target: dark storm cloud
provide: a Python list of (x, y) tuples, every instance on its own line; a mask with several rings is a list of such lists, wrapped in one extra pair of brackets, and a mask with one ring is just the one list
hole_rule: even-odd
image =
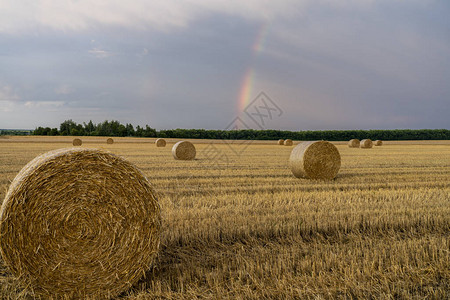
[[(0, 23), (0, 128), (55, 126), (69, 118), (79, 121), (114, 119), (135, 124), (147, 124), (159, 128), (224, 128), (238, 113), (238, 102), (245, 73), (252, 68), (255, 75), (251, 98), (262, 90), (269, 94), (286, 113), (269, 125), (274, 128), (289, 129), (399, 128), (448, 128), (450, 89), (446, 80), (450, 74), (450, 25), (447, 16), (450, 11), (447, 3), (430, 1), (309, 1), (275, 4), (248, 2), (244, 10), (233, 9), (241, 6), (236, 2), (212, 4), (198, 0), (194, 6), (181, 9), (173, 2), (143, 18), (124, 18), (119, 7), (112, 7), (108, 13), (95, 13), (96, 22), (90, 24), (89, 11), (80, 8), (80, 13), (61, 20), (54, 11), (48, 10), (45, 21), (37, 20), (35, 29), (14, 21)], [(268, 28), (259, 52), (252, 49), (262, 28)], [(163, 18), (164, 14), (178, 16), (177, 20)], [(144, 2), (136, 1), (135, 15)]]

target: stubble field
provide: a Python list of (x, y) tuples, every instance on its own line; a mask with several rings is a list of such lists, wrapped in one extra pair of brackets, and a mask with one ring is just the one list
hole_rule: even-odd
[[(372, 298), (391, 299), (450, 299), (450, 141), (385, 142), (383, 146), (370, 149), (348, 148), (345, 142), (336, 143), (342, 159), (341, 170), (335, 180), (326, 182), (294, 178), (287, 163), (292, 147), (279, 146), (274, 142), (257, 142), (231, 145), (222, 141), (196, 141), (197, 159), (193, 161), (175, 161), (170, 150), (175, 140), (170, 140), (166, 148), (156, 148), (152, 139), (116, 139), (113, 145), (106, 145), (106, 138), (83, 138), (83, 147), (106, 149), (135, 163), (145, 174), (157, 192), (163, 219), (160, 254), (153, 267), (139, 283), (119, 297), (125, 299), (296, 299)], [(72, 138), (12, 137), (0, 139), (0, 202), (4, 198), (7, 188), (19, 170), (34, 157), (49, 150), (71, 146)], [(0, 299), (32, 299), (31, 295), (20, 287), (0, 259)]]

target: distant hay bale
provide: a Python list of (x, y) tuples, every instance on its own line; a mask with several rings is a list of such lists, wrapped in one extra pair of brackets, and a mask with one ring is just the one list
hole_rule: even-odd
[(326, 141), (309, 141), (307, 142), (303, 142), (299, 144), (292, 150), (289, 161), (292, 173), (299, 178), (304, 178), (328, 180), (335, 178), (341, 166), (341, 158), (338, 149), (333, 144)]
[(360, 146), (360, 140), (358, 139), (352, 139), (348, 142), (348, 146), (351, 148), (359, 148)]
[(365, 139), (361, 140), (360, 144), (360, 148), (371, 148), (373, 147), (373, 143), (371, 139)]
[(164, 139), (160, 138), (158, 138), (158, 140), (157, 138), (155, 142), (156, 146), (157, 147), (165, 147), (166, 145), (166, 141)]
[(292, 146), (293, 145), (293, 141), (291, 139), (287, 139), (284, 141), (284, 145), (287, 146)]
[(279, 139), (278, 141), (278, 145), (284, 145), (284, 140), (283, 139)]
[(172, 153), (174, 158), (178, 160), (190, 160), (194, 159), (196, 155), (196, 151), (195, 147), (191, 142), (185, 141), (178, 141), (172, 148)]
[(114, 142), (115, 141), (111, 138), (108, 138), (106, 142), (108, 143), (106, 144), (113, 144)]
[(78, 138), (74, 138), (76, 139), (73, 139), (73, 146), (81, 146), (82, 144), (82, 140)]
[(383, 142), (380, 140), (376, 140), (374, 143), (375, 146), (382, 146)]
[(0, 212), (0, 250), (4, 262), (21, 283), (40, 299), (102, 299), (114, 297), (125, 291), (139, 280), (155, 259), (159, 247), (161, 226), (160, 209), (154, 192), (148, 181), (138, 168), (129, 162), (115, 155), (95, 149), (71, 148), (52, 151), (36, 157), (21, 170), (11, 184), (2, 205)]

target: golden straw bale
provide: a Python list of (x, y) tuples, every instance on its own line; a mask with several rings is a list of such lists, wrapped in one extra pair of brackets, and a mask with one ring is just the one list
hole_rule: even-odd
[(114, 142), (115, 141), (111, 138), (108, 138), (106, 142), (108, 143), (106, 144), (113, 144)]
[(81, 146), (82, 144), (82, 140), (78, 138), (74, 138), (76, 139), (73, 139), (73, 146)]
[(196, 151), (195, 147), (191, 142), (187, 141), (180, 141), (175, 144), (174, 145), (172, 149), (172, 154), (175, 159), (180, 160), (190, 160), (194, 159), (196, 155)]
[(164, 139), (160, 138), (158, 138), (158, 140), (157, 138), (155, 142), (156, 146), (157, 147), (165, 147), (166, 145), (166, 141)]
[(360, 146), (360, 140), (358, 139), (352, 139), (348, 142), (348, 146), (351, 148), (359, 148)]
[(338, 149), (333, 144), (326, 141), (309, 141), (298, 144), (292, 151), (290, 157), (290, 165), (292, 173), (299, 178), (304, 178), (328, 180), (335, 178), (341, 166), (341, 158)]
[(279, 139), (278, 141), (278, 145), (284, 145), (284, 140), (283, 139)]
[(376, 140), (374, 143), (375, 146), (382, 146), (383, 142), (380, 140)]
[(129, 162), (113, 154), (94, 149), (69, 148), (52, 151), (36, 157), (21, 170), (11, 184), (2, 205), (0, 212), (0, 250), (4, 262), (21, 283), (40, 299), (106, 299), (116, 296), (125, 291), (138, 281), (149, 268), (157, 254), (160, 242), (161, 221), (160, 210), (154, 191), (146, 178), (139, 169)]
[(361, 140), (360, 144), (360, 148), (371, 148), (373, 147), (373, 143), (371, 139), (365, 139)]
[(287, 146), (292, 146), (293, 145), (293, 141), (291, 139), (287, 139), (284, 141), (284, 145)]

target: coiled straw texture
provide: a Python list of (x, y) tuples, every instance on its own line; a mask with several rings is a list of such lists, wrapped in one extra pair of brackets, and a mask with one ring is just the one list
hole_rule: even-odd
[(166, 141), (164, 139), (160, 138), (158, 138), (158, 140), (157, 138), (155, 142), (156, 146), (157, 147), (165, 147), (166, 145)]
[(74, 138), (76, 139), (73, 139), (73, 146), (81, 146), (82, 144), (82, 140), (78, 138)]
[(191, 142), (187, 141), (178, 141), (172, 148), (172, 154), (175, 159), (180, 160), (192, 160), (194, 159), (196, 155), (196, 151), (195, 147)]
[(351, 148), (359, 148), (360, 146), (360, 140), (358, 139), (352, 139), (348, 142), (348, 146)]
[(293, 145), (293, 141), (291, 139), (287, 139), (284, 141), (284, 145), (287, 146), (292, 146)]
[(360, 148), (371, 148), (373, 147), (373, 143), (371, 139), (365, 139), (361, 140), (360, 144)]
[(336, 177), (341, 165), (341, 158), (338, 149), (332, 144), (326, 141), (309, 141), (307, 142), (303, 142), (297, 145), (292, 151), (290, 157), (290, 165), (292, 173), (297, 177), (303, 178), (330, 180)]
[(160, 209), (154, 192), (145, 176), (132, 164), (115, 155), (95, 149), (70, 148), (52, 151), (37, 157), (26, 165), (15, 178), (8, 191), (0, 211), (0, 249), (4, 261), (14, 275), (40, 299), (102, 299), (116, 296), (127, 289), (138, 280), (151, 265), (159, 249), (161, 224)]

